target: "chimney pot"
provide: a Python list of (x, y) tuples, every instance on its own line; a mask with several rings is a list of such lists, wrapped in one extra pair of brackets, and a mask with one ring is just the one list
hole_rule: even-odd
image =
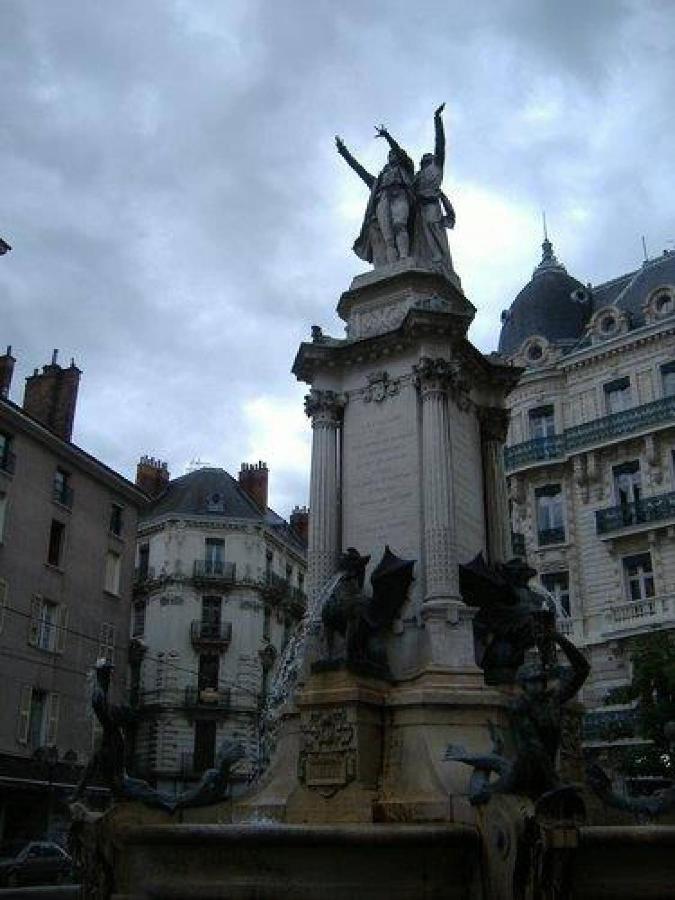
[(23, 405), (24, 410), (63, 440), (71, 441), (81, 371), (75, 366), (64, 370), (57, 362), (58, 350), (54, 349), (50, 366), (44, 366), (41, 375), (36, 368), (33, 375), (26, 378)]
[(160, 460), (146, 454), (141, 456), (137, 468), (135, 484), (147, 494), (154, 499), (158, 497), (165, 492), (170, 480), (170, 474), (168, 468), (168, 463)]
[(238, 478), (240, 486), (246, 491), (259, 509), (263, 512), (267, 511), (268, 503), (268, 479), (269, 473), (267, 468), (260, 460), (258, 464), (252, 463), (253, 464), (242, 463)]

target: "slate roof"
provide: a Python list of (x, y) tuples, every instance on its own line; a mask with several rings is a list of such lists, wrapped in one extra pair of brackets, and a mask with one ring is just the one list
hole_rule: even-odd
[(574, 343), (580, 335), (588, 316), (588, 311), (585, 306), (572, 298), (573, 291), (584, 290), (583, 283), (568, 274), (564, 266), (559, 263), (553, 254), (550, 242), (546, 239), (542, 245), (543, 253), (542, 261), (535, 270), (531, 279), (519, 293), (511, 305), (501, 330), (499, 342), (499, 353), (510, 355), (517, 351), (525, 339), (533, 335), (542, 335), (552, 343)]
[(629, 313), (631, 318), (631, 325), (635, 327), (645, 323), (642, 308), (650, 293), (658, 287), (668, 285), (675, 285), (675, 252), (666, 251), (662, 256), (646, 261), (634, 274), (614, 301), (617, 307)]
[(272, 528), (283, 540), (293, 545), (301, 552), (306, 552), (306, 546), (283, 518), (270, 508), (263, 513), (237, 481), (225, 469), (208, 467), (199, 469), (170, 481), (166, 491), (143, 511), (140, 517), (140, 523), (148, 522), (165, 515), (206, 516), (216, 518), (246, 519), (263, 523)]

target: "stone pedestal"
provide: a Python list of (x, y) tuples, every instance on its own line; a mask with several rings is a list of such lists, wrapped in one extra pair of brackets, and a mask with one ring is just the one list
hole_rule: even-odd
[(495, 559), (504, 557), (504, 535), (510, 534), (498, 467), (501, 446), (487, 444), (484, 409), (502, 411), (505, 396), (517, 377), (518, 371), (478, 352), (465, 337), (475, 311), (457, 283), (440, 273), (418, 267), (412, 259), (357, 277), (339, 302), (338, 312), (346, 324), (346, 338), (337, 339), (315, 331), (313, 342), (302, 344), (292, 371), (311, 386), (306, 406), (313, 423), (309, 563), (315, 594), (330, 578), (338, 551), (351, 547), (372, 558), (365, 582), (388, 544), (396, 555), (417, 561), (409, 600), (387, 641), (390, 664), (395, 679), (411, 679), (428, 669), (480, 683), (472, 658), (472, 613), (462, 605), (457, 568), (480, 552)]

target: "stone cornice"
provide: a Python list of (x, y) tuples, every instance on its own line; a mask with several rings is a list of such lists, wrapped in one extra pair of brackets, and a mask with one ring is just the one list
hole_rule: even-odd
[(658, 340), (666, 336), (675, 334), (675, 321), (671, 320), (667, 326), (662, 322), (655, 323), (636, 330), (627, 332), (606, 341), (565, 356), (559, 361), (558, 365), (562, 370), (579, 368), (591, 365), (612, 356), (620, 355), (644, 345)]
[(410, 309), (399, 327), (389, 332), (353, 341), (345, 340), (338, 344), (305, 342), (301, 344), (291, 370), (298, 380), (311, 384), (316, 371), (349, 366), (366, 362), (376, 364), (391, 357), (392, 352), (413, 349), (420, 337), (437, 336), (447, 338), (452, 342), (454, 355), (461, 359), (468, 377), (477, 382), (497, 382), (510, 389), (515, 386), (523, 370), (512, 365), (499, 358), (482, 354), (466, 337), (464, 323), (459, 317), (447, 313), (430, 310)]

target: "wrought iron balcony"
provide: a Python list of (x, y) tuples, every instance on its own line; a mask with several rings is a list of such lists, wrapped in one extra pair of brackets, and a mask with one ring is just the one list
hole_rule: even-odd
[(537, 438), (505, 448), (504, 456), (506, 469), (511, 470), (527, 463), (558, 459), (564, 456), (565, 448), (565, 437), (562, 433), (545, 437)]
[(588, 447), (626, 436), (661, 425), (675, 424), (675, 395), (673, 395), (623, 411), (609, 415), (566, 429), (563, 434), (535, 439), (506, 447), (504, 451), (505, 470), (511, 472), (528, 464), (550, 460), (562, 459), (567, 455)]
[(640, 499), (636, 502), (628, 503), (596, 511), (596, 532), (600, 535), (645, 524), (675, 520), (675, 492)]
[(55, 485), (53, 489), (53, 501), (63, 506), (72, 509), (74, 498), (74, 491), (66, 484), (61, 484), (59, 485)]
[(16, 455), (10, 450), (6, 449), (3, 454), (0, 455), (0, 470), (1, 470), (8, 474), (13, 475), (15, 471)]
[(565, 443), (567, 451), (575, 451), (579, 448), (637, 432), (671, 420), (675, 420), (675, 396), (670, 396), (616, 413), (570, 428), (565, 431)]
[(565, 531), (564, 527), (558, 527), (556, 528), (539, 530), (538, 535), (538, 542), (539, 546), (544, 546), (561, 543), (565, 542)]
[(230, 643), (232, 635), (232, 622), (211, 622), (198, 620), (194, 620), (191, 624), (191, 638), (192, 644), (196, 646), (207, 645), (226, 645)]
[(219, 581), (231, 583), (235, 581), (236, 570), (235, 563), (218, 560), (210, 560), (195, 560), (193, 573), (195, 579), (211, 581)]
[(231, 693), (229, 689), (204, 688), (201, 689), (195, 685), (186, 686), (185, 693), (185, 706), (192, 708), (198, 707), (201, 709), (227, 709), (230, 705), (230, 695)]
[(284, 577), (271, 572), (267, 572), (265, 578), (265, 587), (269, 593), (282, 596), (289, 591), (289, 581)]
[(134, 576), (134, 584), (137, 586), (153, 580), (155, 576), (155, 572), (154, 567), (142, 566), (135, 569)]

